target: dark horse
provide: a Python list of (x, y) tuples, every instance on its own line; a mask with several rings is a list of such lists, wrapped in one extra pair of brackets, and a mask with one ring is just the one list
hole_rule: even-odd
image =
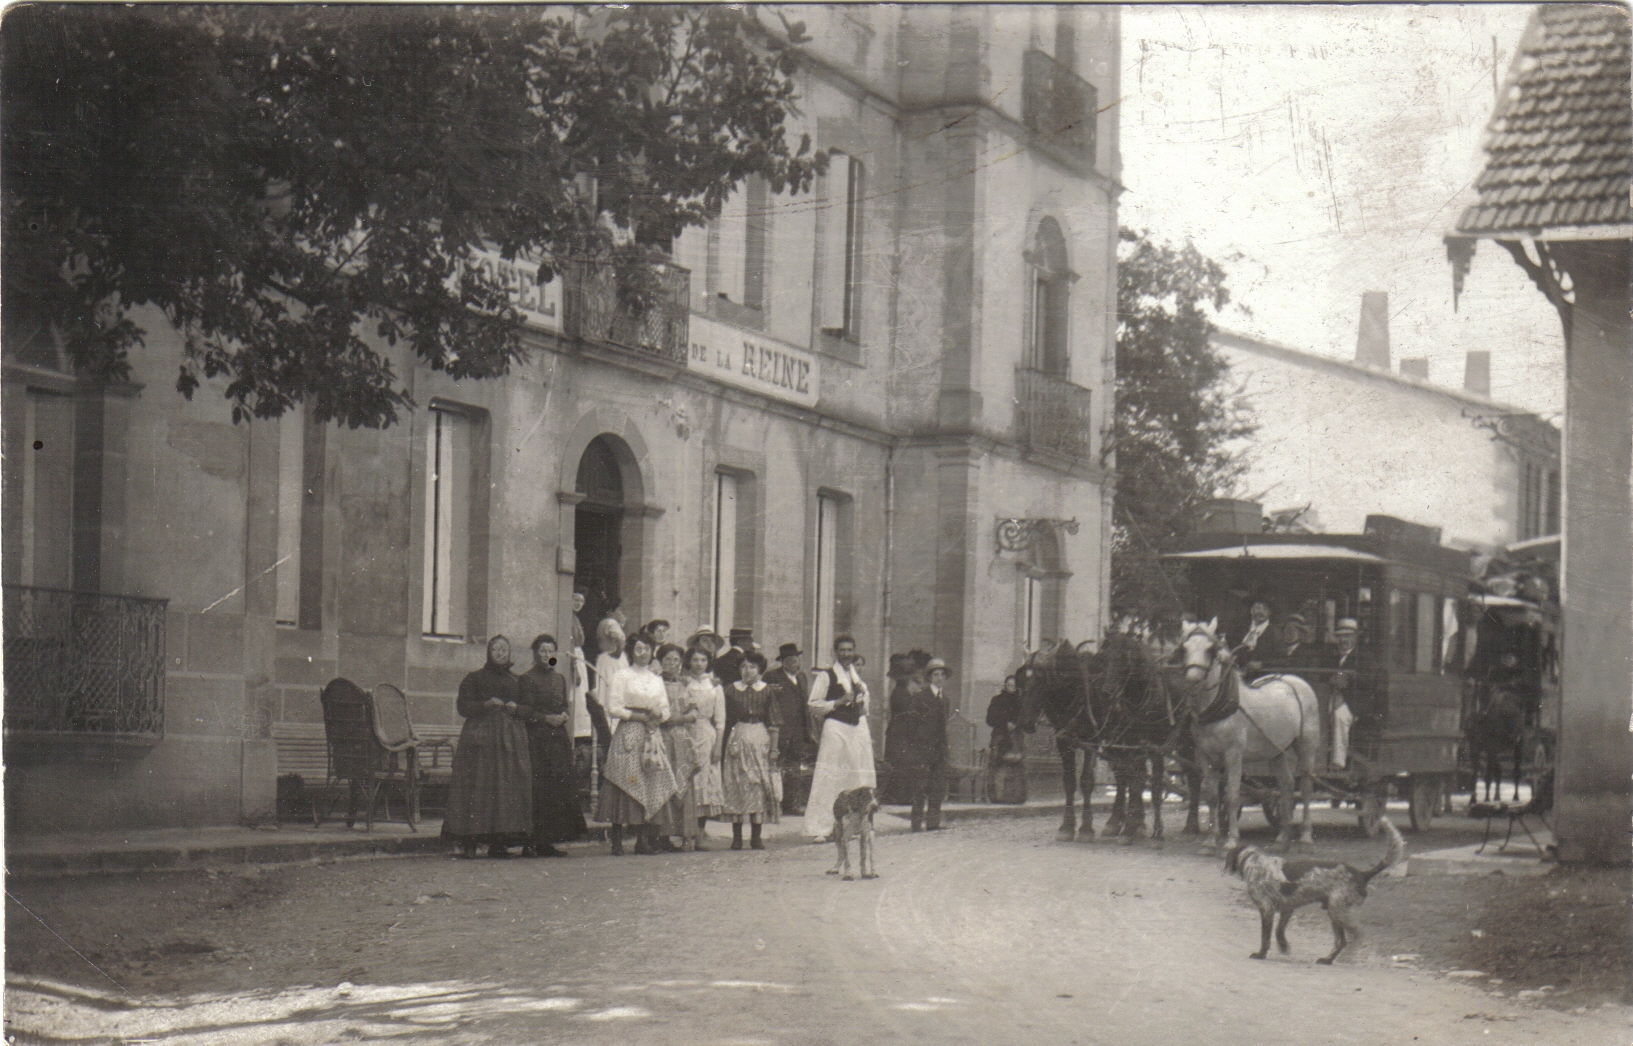
[(1485, 801), (1492, 801), (1495, 786), (1497, 802), (1501, 799), (1502, 761), (1505, 756), (1511, 758), (1514, 771), (1514, 800), (1518, 802), (1525, 726), (1525, 717), (1523, 705), (1518, 694), (1505, 686), (1493, 685), (1481, 688), (1482, 692), (1477, 693), (1474, 708), (1466, 731), (1475, 773), (1485, 784)]
[[(1017, 673), (1023, 702), (1022, 726), (1031, 731), (1041, 715), (1048, 719), (1061, 757), (1066, 808), (1058, 839), (1093, 839), (1092, 795), (1095, 757), (1104, 758), (1113, 771), (1118, 790), (1104, 833), (1131, 840), (1144, 833), (1144, 791), (1149, 781), (1154, 813), (1152, 839), (1162, 839), (1161, 805), (1167, 782), (1166, 763), (1169, 753), (1186, 755), (1178, 749), (1191, 738), (1182, 703), (1172, 701), (1143, 639), (1121, 633), (1108, 636), (1101, 653), (1079, 652), (1063, 641), (1052, 652), (1038, 652)], [(1186, 834), (1198, 832), (1199, 781), (1191, 780)], [(1074, 824), (1074, 797), (1080, 783), (1083, 799), (1081, 826)], [(1080, 751), (1084, 760), (1080, 779), (1076, 763)], [(1188, 777), (1194, 777), (1195, 759), (1188, 761)]]

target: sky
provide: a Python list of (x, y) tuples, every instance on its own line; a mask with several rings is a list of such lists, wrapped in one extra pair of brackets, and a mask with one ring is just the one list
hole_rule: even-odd
[(1531, 8), (1525, 5), (1442, 4), (1426, 6), (1212, 5), (1124, 8), (1122, 27), (1121, 222), (1174, 242), (1190, 241), (1226, 267), (1234, 303), (1217, 322), (1228, 329), (1324, 355), (1353, 359), (1363, 291), (1388, 292), (1392, 359), (1427, 357), (1430, 381), (1461, 388), (1467, 350), (1491, 351), (1492, 398), (1560, 420), (1563, 403), (1563, 339), (1558, 315), (1498, 245), (1482, 243), (1456, 309), (1442, 237), (1456, 220), (1482, 163), (1481, 139)]

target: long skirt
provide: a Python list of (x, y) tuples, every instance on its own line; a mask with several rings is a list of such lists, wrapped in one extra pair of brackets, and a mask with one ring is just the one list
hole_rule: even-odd
[(443, 837), (461, 844), (482, 844), (506, 847), (526, 844), (531, 837), (533, 788), (527, 729), (521, 722), (502, 712), (490, 712), (466, 720), (454, 755), (449, 794), (442, 831)]
[(533, 842), (540, 846), (580, 839), (587, 833), (574, 779), (574, 744), (565, 729), (539, 726), (530, 734), (533, 777)]
[(834, 801), (842, 792), (859, 787), (877, 788), (872, 741), (867, 720), (864, 716), (858, 724), (846, 724), (830, 718), (825, 721), (804, 820), (805, 833), (813, 839), (824, 839), (832, 833), (834, 826), (832, 809)]
[(660, 727), (678, 787), (677, 793), (664, 806), (655, 820), (666, 835), (683, 837), (696, 834), (696, 820), (698, 816), (694, 793), (691, 784), (698, 762), (691, 735), (685, 723)]
[(770, 738), (766, 727), (760, 723), (737, 723), (731, 729), (724, 755), (721, 774), (724, 797), (722, 814), (735, 816), (760, 815), (763, 822), (776, 824), (781, 808), (776, 795), (776, 775), (770, 761)]
[(642, 824), (654, 819), (678, 789), (673, 771), (666, 754), (649, 767), (645, 759), (649, 732), (660, 728), (632, 720), (623, 720), (617, 728), (610, 744), (597, 809), (597, 819), (610, 824), (627, 825)]
[(699, 763), (690, 780), (690, 789), (698, 817), (718, 816), (724, 809), (724, 795), (720, 762), (711, 758), (718, 733), (711, 721), (701, 720), (690, 726), (694, 751), (698, 754)]

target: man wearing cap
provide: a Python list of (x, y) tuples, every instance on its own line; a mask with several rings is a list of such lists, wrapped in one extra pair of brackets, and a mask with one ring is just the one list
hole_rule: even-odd
[(714, 666), (714, 674), (723, 688), (728, 688), (740, 679), (740, 670), (743, 658), (753, 647), (752, 630), (748, 628), (732, 627), (730, 631), (730, 648), (716, 658)]
[(810, 680), (801, 667), (802, 652), (796, 642), (781, 643), (777, 653), (778, 667), (768, 672), (763, 678), (773, 689), (773, 701), (778, 711), (781, 728), (779, 735), (779, 757), (784, 783), (782, 810), (784, 814), (795, 815), (803, 812), (810, 787), (810, 767), (817, 753), (808, 728), (807, 701)]
[(892, 711), (890, 744), (893, 764), (899, 763), (907, 783), (906, 789), (911, 805), (911, 831), (939, 830), (941, 826), (941, 805), (946, 792), (946, 775), (949, 759), (947, 724), (951, 705), (947, 684), (949, 673), (946, 661), (933, 656), (924, 665), (924, 687), (905, 687), (899, 691), (902, 707)]
[(1350, 728), (1357, 717), (1351, 706), (1361, 707), (1364, 714), (1368, 702), (1365, 659), (1359, 648), (1359, 631), (1357, 619), (1345, 617), (1338, 620), (1334, 629), (1336, 648), (1329, 656), (1326, 667), (1334, 670), (1330, 684), (1332, 742), (1330, 760), (1334, 767), (1343, 768), (1347, 766)]
[(1284, 621), (1282, 636), (1284, 645), (1280, 656), (1276, 663), (1280, 667), (1290, 669), (1315, 666), (1312, 658), (1315, 652), (1309, 642), (1309, 631), (1307, 619), (1302, 613), (1296, 612), (1289, 615)]

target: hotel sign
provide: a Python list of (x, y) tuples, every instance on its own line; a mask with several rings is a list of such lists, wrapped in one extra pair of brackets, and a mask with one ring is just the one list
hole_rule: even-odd
[(818, 399), (818, 358), (813, 354), (788, 344), (693, 314), (690, 318), (688, 369), (731, 385), (805, 407), (815, 407)]
[(471, 264), (504, 290), (512, 305), (521, 312), (524, 322), (529, 326), (556, 332), (562, 331), (562, 279), (561, 275), (541, 285), (536, 280), (536, 264), (520, 259), (506, 261), (497, 252), (473, 251)]

